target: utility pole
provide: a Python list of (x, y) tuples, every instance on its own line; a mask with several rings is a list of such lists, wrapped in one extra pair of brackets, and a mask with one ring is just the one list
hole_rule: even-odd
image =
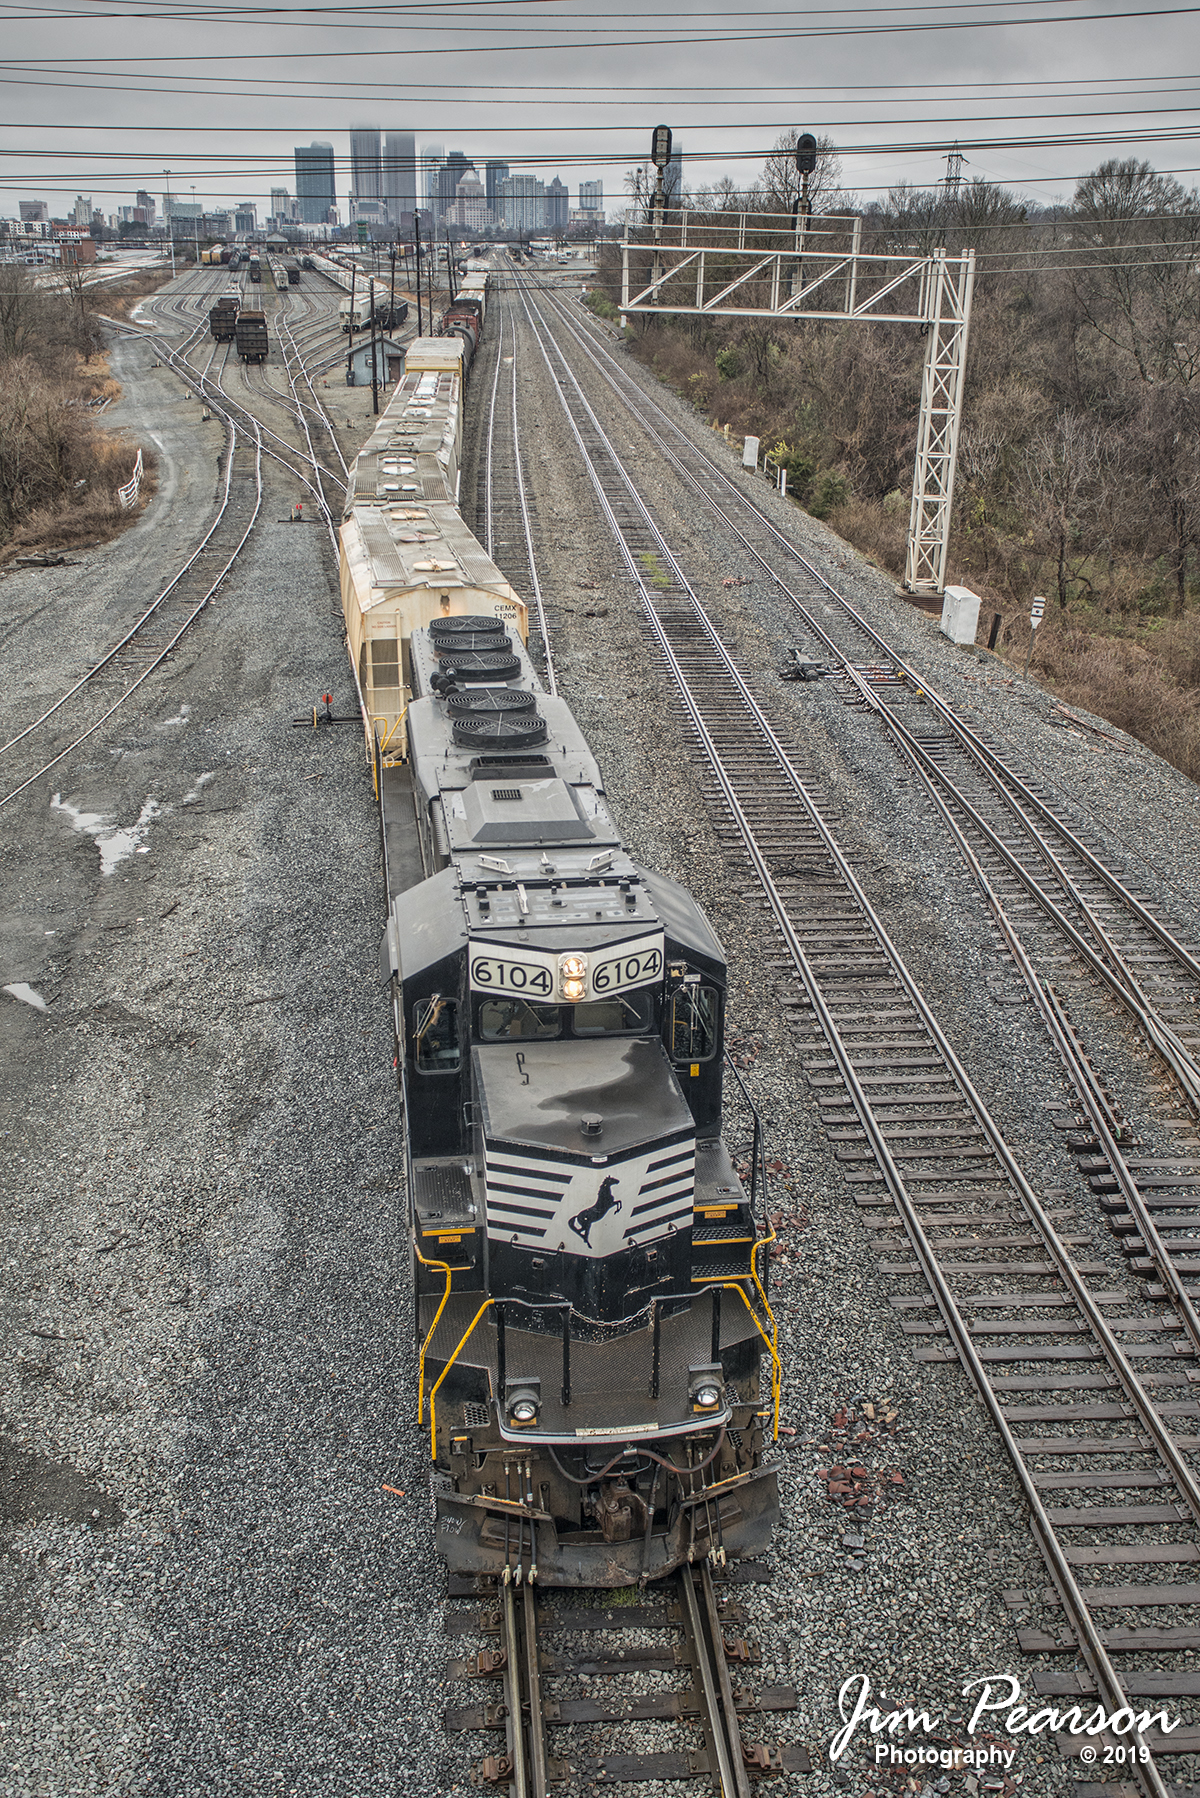
[(176, 274), (173, 230), (173, 220), (169, 182), (171, 170), (165, 168), (163, 172), (167, 182), (166, 198), (167, 202), (167, 225), (170, 247), (172, 278), (174, 280)]
[(350, 308), (348, 324), (347, 384), (353, 384), (353, 346), (356, 273), (356, 263), (352, 260), (351, 267), (351, 273)]
[(200, 264), (199, 233), (199, 214), (195, 210), (195, 186), (191, 185), (194, 225), (194, 242), (195, 264), (198, 268)]
[(416, 290), (418, 313), (418, 337), (423, 337), (422, 300), (420, 260), (421, 246), (419, 216), (419, 212), (415, 210), (414, 215), (415, 256), (416, 268)]
[(379, 408), (379, 390), (376, 339), (376, 328), (374, 294), (374, 279), (369, 280), (369, 294), (371, 321), (371, 356), (373, 413), (378, 416)]
[(393, 241), (390, 254), (390, 293), (388, 326), (389, 330), (395, 330), (395, 315), (396, 309), (395, 292), (396, 246)]

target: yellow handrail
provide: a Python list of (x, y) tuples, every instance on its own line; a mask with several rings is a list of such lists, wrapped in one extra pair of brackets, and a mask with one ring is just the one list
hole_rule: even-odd
[(423, 1266), (439, 1269), (445, 1273), (446, 1283), (442, 1298), (430, 1328), (419, 1350), (419, 1397), (418, 1422), (423, 1422), (424, 1376), (424, 1367), (427, 1349), (437, 1327), (451, 1292), (452, 1270), (448, 1263), (425, 1258), (418, 1246), (414, 1230), (413, 1246), (416, 1256)]
[(481, 1306), (457, 1345), (441, 1374), (431, 1390), (430, 1398), (431, 1416), (431, 1458), (436, 1460), (436, 1393), (484, 1313), (495, 1301), (489, 1297)]
[[(778, 1437), (781, 1388), (781, 1366), (775, 1341), (764, 1330), (742, 1286), (736, 1281), (721, 1282), (722, 1288), (736, 1291), (742, 1298), (759, 1334), (769, 1350), (772, 1361), (772, 1372), (771, 1387), (773, 1407), (773, 1440), (777, 1441)], [(776, 1327), (772, 1315), (771, 1321), (773, 1333)]]
[[(379, 740), (378, 746), (380, 754), (386, 752), (393, 736), (405, 719), (407, 712), (407, 705), (401, 710), (393, 722), (387, 726)], [(372, 717), (372, 726), (379, 727), (387, 724), (386, 716)]]
[(752, 1249), (750, 1265), (751, 1274), (768, 1317), (769, 1317), (773, 1332), (777, 1338), (777, 1324), (765, 1292), (765, 1289), (756, 1268), (756, 1257), (760, 1247), (768, 1247), (777, 1240), (776, 1232), (768, 1219), (769, 1234), (757, 1239)]

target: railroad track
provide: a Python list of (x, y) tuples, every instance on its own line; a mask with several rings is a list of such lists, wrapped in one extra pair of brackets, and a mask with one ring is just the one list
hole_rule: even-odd
[(538, 571), (530, 506), (523, 465), (517, 401), (517, 336), (511, 303), (507, 299), (497, 304), (495, 367), (489, 391), (485, 448), (479, 463), (477, 508), (478, 527), (489, 556), (500, 565), (527, 607), (536, 627), (530, 649), (551, 693), (558, 693), (551, 637)]
[[(1099, 1155), (1096, 1178), (1114, 1180), (1161, 1283), (1146, 1291), (1102, 1261), (1073, 1258), (1093, 1235), (1072, 1233), (1070, 1208), (1043, 1199), (1020, 1165), (883, 928), (832, 833), (834, 819), (790, 735), (755, 696), (698, 600), (582, 389), (533, 306), (528, 314), (604, 514), (640, 596), (650, 632), (677, 688), (727, 839), (741, 843), (825, 1046), (806, 1070), (867, 1225), (877, 1235), (886, 1274), (905, 1284), (892, 1297), (922, 1360), (955, 1360), (970, 1373), (1013, 1463), (1052, 1582), (1048, 1594), (1016, 1594), (1013, 1601), (1058, 1611), (1059, 1629), (1024, 1631), (1021, 1645), (1038, 1652), (1079, 1652), (1087, 1669), (1071, 1689), (1094, 1692), (1109, 1716), (1123, 1709), (1128, 1694), (1113, 1658), (1148, 1651), (1180, 1657), (1165, 1673), (1129, 1672), (1128, 1695), (1200, 1696), (1200, 1678), (1185, 1660), (1199, 1643), (1200, 1588), (1175, 1571), (1197, 1559), (1200, 1491), (1190, 1457), (1200, 1438), (1175, 1433), (1200, 1412), (1190, 1389), (1200, 1378), (1195, 1313), (1170, 1254), (1156, 1255), (1121, 1146), (1124, 1133), (1059, 1000), (1040, 978), (1011, 923), (1009, 946), (1075, 1087), (1060, 1120)], [(1200, 1731), (1148, 1732), (1143, 1744), (1158, 1757), (1200, 1751)], [(1128, 1769), (1133, 1789), (1162, 1794), (1168, 1789), (1153, 1760)], [(1065, 1690), (1058, 1675), (1037, 1675), (1049, 1691)], [(1149, 1297), (1169, 1299), (1171, 1309), (1153, 1313)]]
[[(49, 773), (96, 733), (164, 663), (214, 598), (236, 562), (260, 514), (263, 496), (261, 439), (257, 432), (233, 431), (226, 454), (224, 481), (217, 513), (197, 548), (118, 642), (88, 668), (69, 690), (0, 748), (0, 757), (6, 758), (14, 784), (0, 795), (1, 808)], [(53, 753), (48, 756), (40, 745), (52, 737)]]
[[(297, 354), (284, 363), (293, 401), (275, 393), (268, 396), (287, 408), (304, 440), (304, 448), (294, 447), (257, 417), (250, 405), (228, 395), (223, 384), (231, 349), (209, 341), (206, 303), (211, 297), (212, 281), (206, 270), (180, 295), (159, 303), (171, 318), (178, 317), (190, 331), (181, 344), (171, 345), (156, 328), (118, 327), (152, 342), (161, 358), (226, 424), (228, 439), (217, 512), (199, 544), (118, 641), (95, 660), (61, 696), (0, 747), (7, 778), (0, 796), (0, 809), (50, 773), (96, 733), (160, 669), (213, 600), (235, 564), (260, 517), (264, 496), (263, 459), (268, 456), (305, 484), (323, 518), (332, 547), (336, 548), (336, 515), (345, 481), (320, 462), (298, 389), (304, 366)], [(319, 415), (340, 458), (331, 424), (322, 408)], [(201, 366), (190, 359), (200, 353)]]
[[(449, 1664), (447, 1679), (484, 1686), (484, 1701), (450, 1709), (443, 1720), (449, 1732), (504, 1732), (504, 1748), (486, 1756), (472, 1772), (474, 1784), (507, 1790), (515, 1798), (545, 1798), (552, 1786), (565, 1783), (589, 1791), (605, 1784), (687, 1779), (705, 1782), (731, 1798), (748, 1798), (753, 1777), (810, 1771), (809, 1754), (797, 1744), (745, 1740), (742, 1727), (757, 1734), (771, 1715), (796, 1711), (798, 1694), (791, 1688), (752, 1689), (741, 1682), (762, 1657), (757, 1646), (740, 1634), (742, 1611), (727, 1585), (706, 1565), (682, 1570), (644, 1599), (626, 1604), (631, 1594), (543, 1593), (529, 1583), (498, 1585), (482, 1607), (450, 1616), (446, 1633), (478, 1637), (488, 1645)], [(676, 1745), (647, 1751), (609, 1746), (609, 1739), (625, 1727), (648, 1722), (678, 1725)], [(621, 1683), (649, 1672), (682, 1675), (686, 1684), (633, 1693)], [(581, 1747), (576, 1736), (587, 1725), (603, 1726), (602, 1740)], [(573, 1736), (560, 1746), (560, 1731)]]

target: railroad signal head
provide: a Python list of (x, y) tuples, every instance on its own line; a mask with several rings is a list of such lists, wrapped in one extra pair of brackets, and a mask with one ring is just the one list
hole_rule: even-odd
[(811, 173), (816, 170), (817, 158), (817, 142), (814, 135), (806, 132), (798, 137), (795, 150), (795, 158), (797, 170), (802, 173)]
[(669, 165), (671, 159), (672, 133), (666, 125), (658, 125), (653, 130), (651, 159), (658, 169), (663, 170)]

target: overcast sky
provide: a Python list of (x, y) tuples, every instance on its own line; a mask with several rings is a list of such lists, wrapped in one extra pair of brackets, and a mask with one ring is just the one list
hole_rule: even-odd
[(253, 197), (264, 216), (270, 186), (295, 187), (292, 147), (315, 138), (333, 142), (344, 217), (351, 124), (415, 131), (416, 137), (568, 182), (574, 206), (579, 180), (602, 179), (609, 216), (622, 204), (624, 173), (647, 155), (652, 126), (667, 122), (684, 152), (684, 183), (693, 188), (729, 175), (739, 186), (753, 179), (777, 135), (791, 127), (832, 137), (842, 156), (844, 186), (867, 199), (901, 179), (928, 186), (946, 174), (945, 152), (958, 139), (971, 175), (1006, 184), (1041, 202), (1070, 197), (1076, 178), (1110, 156), (1143, 158), (1193, 187), (1200, 158), (1195, 137), (1200, 76), (1191, 73), (1200, 6), (1134, 11), (1128, 0), (996, 0), (977, 5), (886, 6), (699, 11), (662, 1), (653, 11), (616, 0), (608, 12), (570, 0), (465, 0), (355, 8), (87, 0), (32, 8), (3, 2), (0, 213), (16, 215), (18, 198), (44, 198), (60, 217), (82, 192), (107, 216), (142, 187), (161, 197), (168, 167), (172, 194), (218, 206)]

